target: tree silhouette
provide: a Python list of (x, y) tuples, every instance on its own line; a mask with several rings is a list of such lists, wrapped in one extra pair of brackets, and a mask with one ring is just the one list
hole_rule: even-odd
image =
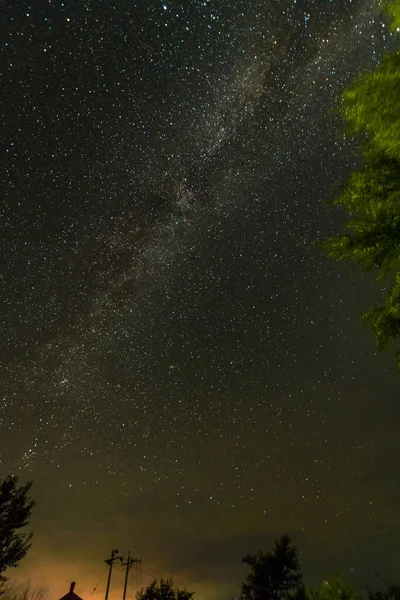
[(49, 600), (49, 588), (42, 586), (35, 587), (28, 581), (21, 583), (6, 583), (2, 588), (0, 593), (1, 595), (1, 600)]
[(137, 600), (190, 600), (193, 598), (194, 592), (190, 592), (185, 589), (182, 590), (173, 588), (173, 579), (165, 579), (161, 578), (160, 580), (155, 580), (145, 589), (140, 590), (136, 595)]
[[(343, 207), (349, 215), (344, 235), (330, 238), (321, 243), (329, 255), (338, 260), (350, 260), (358, 263), (368, 270), (375, 271), (378, 280), (386, 280), (386, 290), (381, 305), (372, 307), (365, 312), (363, 320), (371, 323), (379, 350), (387, 348), (391, 342), (398, 340), (400, 335), (400, 52), (393, 52), (385, 57), (380, 67), (374, 71), (357, 77), (351, 88), (344, 92), (340, 109), (347, 126), (347, 132), (358, 140), (364, 160), (362, 169), (352, 174), (343, 193), (335, 202)], [(398, 2), (383, 2), (392, 18), (392, 28), (400, 27), (400, 6)], [(400, 346), (395, 353), (400, 370)]]
[(25, 555), (31, 544), (32, 533), (17, 533), (17, 531), (27, 525), (30, 516), (35, 503), (28, 495), (32, 485), (31, 481), (23, 486), (18, 487), (18, 477), (9, 476), (0, 482), (0, 582), (4, 583), (7, 579), (3, 574), (6, 569), (10, 567), (16, 567), (20, 561)]
[(242, 561), (250, 566), (250, 570), (242, 586), (241, 597), (242, 600), (288, 600), (303, 597), (304, 588), (297, 549), (291, 545), (291, 540), (287, 535), (283, 535), (275, 544), (274, 548), (270, 551), (266, 552), (261, 551), (253, 555), (247, 554)]
[(374, 592), (368, 591), (368, 600), (400, 600), (400, 584), (394, 583), (386, 583), (384, 589), (379, 591)]

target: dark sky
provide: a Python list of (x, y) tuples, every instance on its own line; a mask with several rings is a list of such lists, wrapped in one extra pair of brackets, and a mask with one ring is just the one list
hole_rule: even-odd
[[(195, 589), (198, 598), (228, 598), (237, 593), (243, 573), (240, 560), (245, 553), (270, 546), (274, 537), (288, 531), (300, 549), (308, 583), (339, 570), (358, 584), (371, 579), (377, 569), (387, 578), (396, 577), (399, 560), (400, 424), (399, 387), (393, 357), (376, 355), (371, 333), (360, 324), (359, 315), (379, 294), (375, 285), (354, 267), (333, 264), (312, 245), (319, 237), (339, 230), (344, 218), (329, 205), (359, 160), (332, 108), (357, 71), (373, 67), (393, 42), (372, 0), (139, 0), (3, 0), (1, 25), (2, 217), (4, 315), (2, 335), (1, 478), (10, 472), (35, 481), (34, 544), (18, 575), (50, 586), (54, 597), (64, 594), (72, 578), (78, 581), (77, 592), (86, 598), (99, 581), (93, 600), (102, 598), (106, 574), (104, 561), (113, 547), (128, 549), (143, 561), (143, 585), (156, 575), (174, 576), (177, 584)], [(114, 574), (113, 600), (118, 599), (122, 573)]]

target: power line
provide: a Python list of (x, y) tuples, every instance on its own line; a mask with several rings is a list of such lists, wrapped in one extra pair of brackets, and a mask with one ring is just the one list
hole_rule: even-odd
[(133, 582), (133, 574), (132, 577), (132, 597), (133, 595), (133, 583), (135, 583), (136, 592), (138, 589), (138, 571), (139, 565), (135, 565), (135, 582)]
[(115, 556), (120, 552), (116, 548), (111, 551), (111, 558), (104, 561), (109, 565), (109, 571), (107, 583), (105, 596), (105, 600), (108, 600), (109, 591), (110, 587), (112, 571), (113, 564), (115, 560), (120, 560), (122, 563), (123, 559), (121, 556)]
[(126, 563), (122, 563), (126, 568), (123, 596), (123, 600), (126, 600), (126, 595), (128, 579), (129, 573), (133, 564), (141, 563), (141, 560), (130, 556), (130, 552), (128, 550), (128, 555)]

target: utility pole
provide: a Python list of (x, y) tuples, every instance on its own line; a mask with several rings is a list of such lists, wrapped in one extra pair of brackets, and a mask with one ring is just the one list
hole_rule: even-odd
[(131, 568), (134, 563), (139, 563), (142, 561), (139, 559), (133, 558), (130, 556), (130, 552), (128, 550), (127, 562), (125, 563), (121, 563), (126, 567), (125, 578), (123, 596), (123, 600), (126, 600), (126, 595), (128, 578), (129, 572)]
[(115, 556), (117, 555), (119, 551), (117, 549), (113, 549), (111, 552), (111, 558), (104, 561), (109, 565), (109, 571), (106, 590), (105, 596), (105, 600), (108, 600), (111, 578), (113, 562), (118, 559), (122, 562), (123, 558), (119, 556)]

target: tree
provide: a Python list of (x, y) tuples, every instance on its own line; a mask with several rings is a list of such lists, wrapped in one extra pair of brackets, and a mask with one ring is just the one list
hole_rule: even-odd
[(0, 582), (4, 583), (7, 579), (3, 574), (6, 569), (10, 567), (16, 567), (20, 561), (25, 555), (31, 544), (32, 533), (17, 533), (19, 530), (27, 525), (33, 508), (35, 503), (28, 495), (32, 485), (31, 481), (20, 487), (18, 485), (18, 478), (13, 476), (9, 476), (0, 482)]
[(136, 600), (190, 600), (193, 598), (194, 592), (190, 592), (185, 589), (181, 590), (173, 587), (173, 579), (165, 579), (161, 578), (160, 580), (154, 580), (145, 590), (143, 589), (138, 592), (136, 596)]
[(368, 600), (400, 600), (400, 584), (394, 583), (386, 583), (384, 589), (374, 592), (368, 591)]
[(384, 0), (383, 5), (387, 12), (392, 18), (392, 27), (391, 27), (393, 31), (398, 31), (400, 27), (400, 6), (398, 0)]
[[(397, 272), (395, 282), (386, 295), (385, 301), (383, 305), (372, 306), (363, 314), (363, 320), (372, 322), (372, 328), (375, 333), (378, 349), (383, 350), (389, 345), (392, 339), (400, 337), (400, 271)], [(395, 352), (397, 363), (400, 369), (400, 347)]]
[[(375, 272), (377, 280), (386, 282), (386, 292), (381, 305), (372, 307), (365, 312), (363, 320), (371, 323), (380, 351), (386, 348), (393, 342), (399, 344), (400, 336), (400, 51), (387, 54), (379, 68), (372, 72), (358, 76), (351, 87), (343, 93), (340, 111), (347, 126), (347, 132), (357, 140), (364, 159), (362, 169), (351, 175), (343, 193), (335, 202), (343, 207), (348, 215), (345, 234), (323, 240), (322, 245), (329, 255), (338, 260), (350, 260), (358, 263), (365, 268)], [(391, 17), (393, 30), (400, 28), (400, 4), (391, 0), (383, 3)], [(400, 344), (394, 354), (400, 370)]]
[(274, 548), (270, 551), (265, 552), (261, 551), (253, 555), (247, 554), (242, 561), (250, 566), (250, 570), (242, 586), (241, 597), (242, 600), (288, 600), (301, 597), (304, 589), (298, 555), (297, 549), (291, 545), (291, 540), (287, 535), (283, 535), (275, 544)]
[(399, 104), (400, 82), (400, 52), (394, 52), (387, 55), (379, 68), (374, 71), (358, 76), (351, 87), (343, 93), (341, 111), (346, 122), (348, 134), (356, 135), (361, 133), (366, 136), (366, 145), (378, 148), (391, 157), (399, 158), (400, 146), (400, 121)]
[(41, 586), (37, 587), (33, 587), (31, 583), (28, 580), (27, 582), (18, 584), (13, 583), (9, 584), (5, 584), (1, 591), (1, 600), (48, 600), (49, 596), (49, 592), (48, 588)]
[(358, 600), (359, 597), (354, 587), (339, 576), (336, 576), (328, 581), (324, 581), (319, 589), (307, 588), (306, 595), (309, 600)]
[(400, 160), (389, 158), (382, 152), (370, 152), (366, 157), (363, 171), (353, 173), (343, 194), (336, 202), (346, 208), (349, 215), (349, 219), (346, 225), (347, 234), (326, 240), (323, 245), (330, 255), (338, 260), (351, 259), (361, 264), (368, 270), (378, 270), (378, 277), (384, 278), (400, 266)]

